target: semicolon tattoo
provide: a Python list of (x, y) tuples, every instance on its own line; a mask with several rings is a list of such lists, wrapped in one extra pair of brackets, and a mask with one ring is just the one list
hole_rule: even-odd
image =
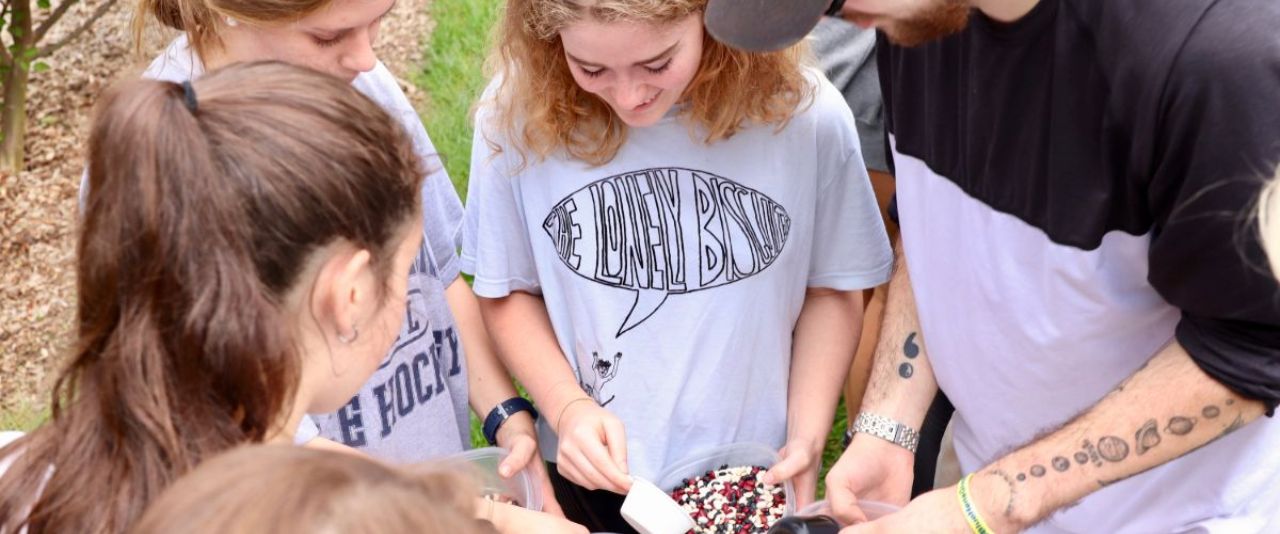
[(913, 359), (920, 355), (920, 347), (914, 341), (917, 336), (917, 332), (911, 332), (906, 339), (903, 348), (904, 355), (909, 359)]

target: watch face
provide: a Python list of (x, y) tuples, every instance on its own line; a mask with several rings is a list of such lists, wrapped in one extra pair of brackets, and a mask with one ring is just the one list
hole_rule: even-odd
[(833, 0), (709, 0), (705, 15), (705, 24), (708, 31), (715, 39), (730, 46), (750, 51), (762, 52), (779, 50), (794, 44), (808, 35), (831, 5)]

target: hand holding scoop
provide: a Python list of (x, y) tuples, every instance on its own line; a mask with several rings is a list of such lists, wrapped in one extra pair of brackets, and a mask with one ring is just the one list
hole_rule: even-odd
[(695, 528), (695, 523), (679, 504), (665, 492), (649, 481), (636, 477), (632, 477), (633, 483), (621, 508), (621, 517), (641, 534), (684, 534)]

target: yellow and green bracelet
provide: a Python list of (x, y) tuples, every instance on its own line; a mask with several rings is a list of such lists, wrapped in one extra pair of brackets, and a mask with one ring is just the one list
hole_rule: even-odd
[(958, 486), (958, 495), (963, 512), (971, 529), (974, 534), (994, 534), (993, 530), (989, 527), (979, 514), (977, 509), (972, 502), (969, 488), (971, 479), (973, 475), (970, 474), (962, 478)]

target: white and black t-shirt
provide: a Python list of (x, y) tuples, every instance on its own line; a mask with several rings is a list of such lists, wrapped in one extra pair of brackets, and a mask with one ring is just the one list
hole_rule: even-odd
[[(631, 473), (650, 479), (691, 451), (737, 441), (751, 441), (780, 447), (785, 439), (787, 391), (793, 332), (808, 286), (858, 291), (885, 282), (893, 261), (862, 160), (853, 118), (839, 93), (815, 71), (815, 99), (783, 128), (751, 126), (730, 138), (709, 145), (692, 135), (686, 123), (672, 114), (650, 127), (633, 129), (615, 159), (599, 167), (557, 156), (516, 171), (519, 157), (510, 146), (495, 156), (485, 139), (505, 145), (487, 122), (492, 110), (483, 106), (478, 115), (464, 237), (463, 270), (475, 274), (474, 289), (482, 297), (501, 298), (516, 290), (542, 294), (558, 341), (585, 391), (625, 422)], [(554, 444), (544, 443), (544, 455), (553, 458)]]
[[(335, 414), (314, 414), (304, 419), (297, 436), (301, 442), (318, 435), (360, 449), (378, 458), (402, 462), (415, 462), (463, 451), (470, 443), (468, 391), (466, 363), (455, 321), (445, 299), (444, 290), (459, 277), (457, 254), (460, 241), (463, 212), (461, 202), (439, 159), (418, 115), (386, 66), (379, 61), (373, 70), (360, 74), (351, 84), (380, 106), (402, 125), (415, 144), (416, 151), (431, 172), (423, 181), (424, 242), (410, 271), (407, 315), (394, 348), (355, 397)], [(145, 70), (144, 77), (179, 82), (199, 77), (205, 70), (184, 36), (178, 38)]]
[[(896, 47), (881, 38), (878, 54), (897, 179), (897, 207), (922, 329), (938, 383), (956, 408), (955, 444), (963, 469), (974, 470), (1092, 406), (1169, 343), (1177, 340), (1208, 375), (1243, 395), (1263, 400), (1272, 409), (1280, 398), (1280, 311), (1276, 281), (1267, 273), (1250, 214), (1260, 187), (1280, 159), (1280, 3), (1274, 0), (1042, 0), (1026, 17), (1012, 24), (996, 23), (976, 11), (969, 27), (957, 35), (915, 48)], [(1280, 422), (1266, 417), (1177, 460), (1105, 488), (1036, 527), (1036, 532), (1278, 532), (1280, 521)], [(1084, 442), (1066, 469), (1092, 462)], [(1215, 412), (1186, 414), (1203, 422)]]

